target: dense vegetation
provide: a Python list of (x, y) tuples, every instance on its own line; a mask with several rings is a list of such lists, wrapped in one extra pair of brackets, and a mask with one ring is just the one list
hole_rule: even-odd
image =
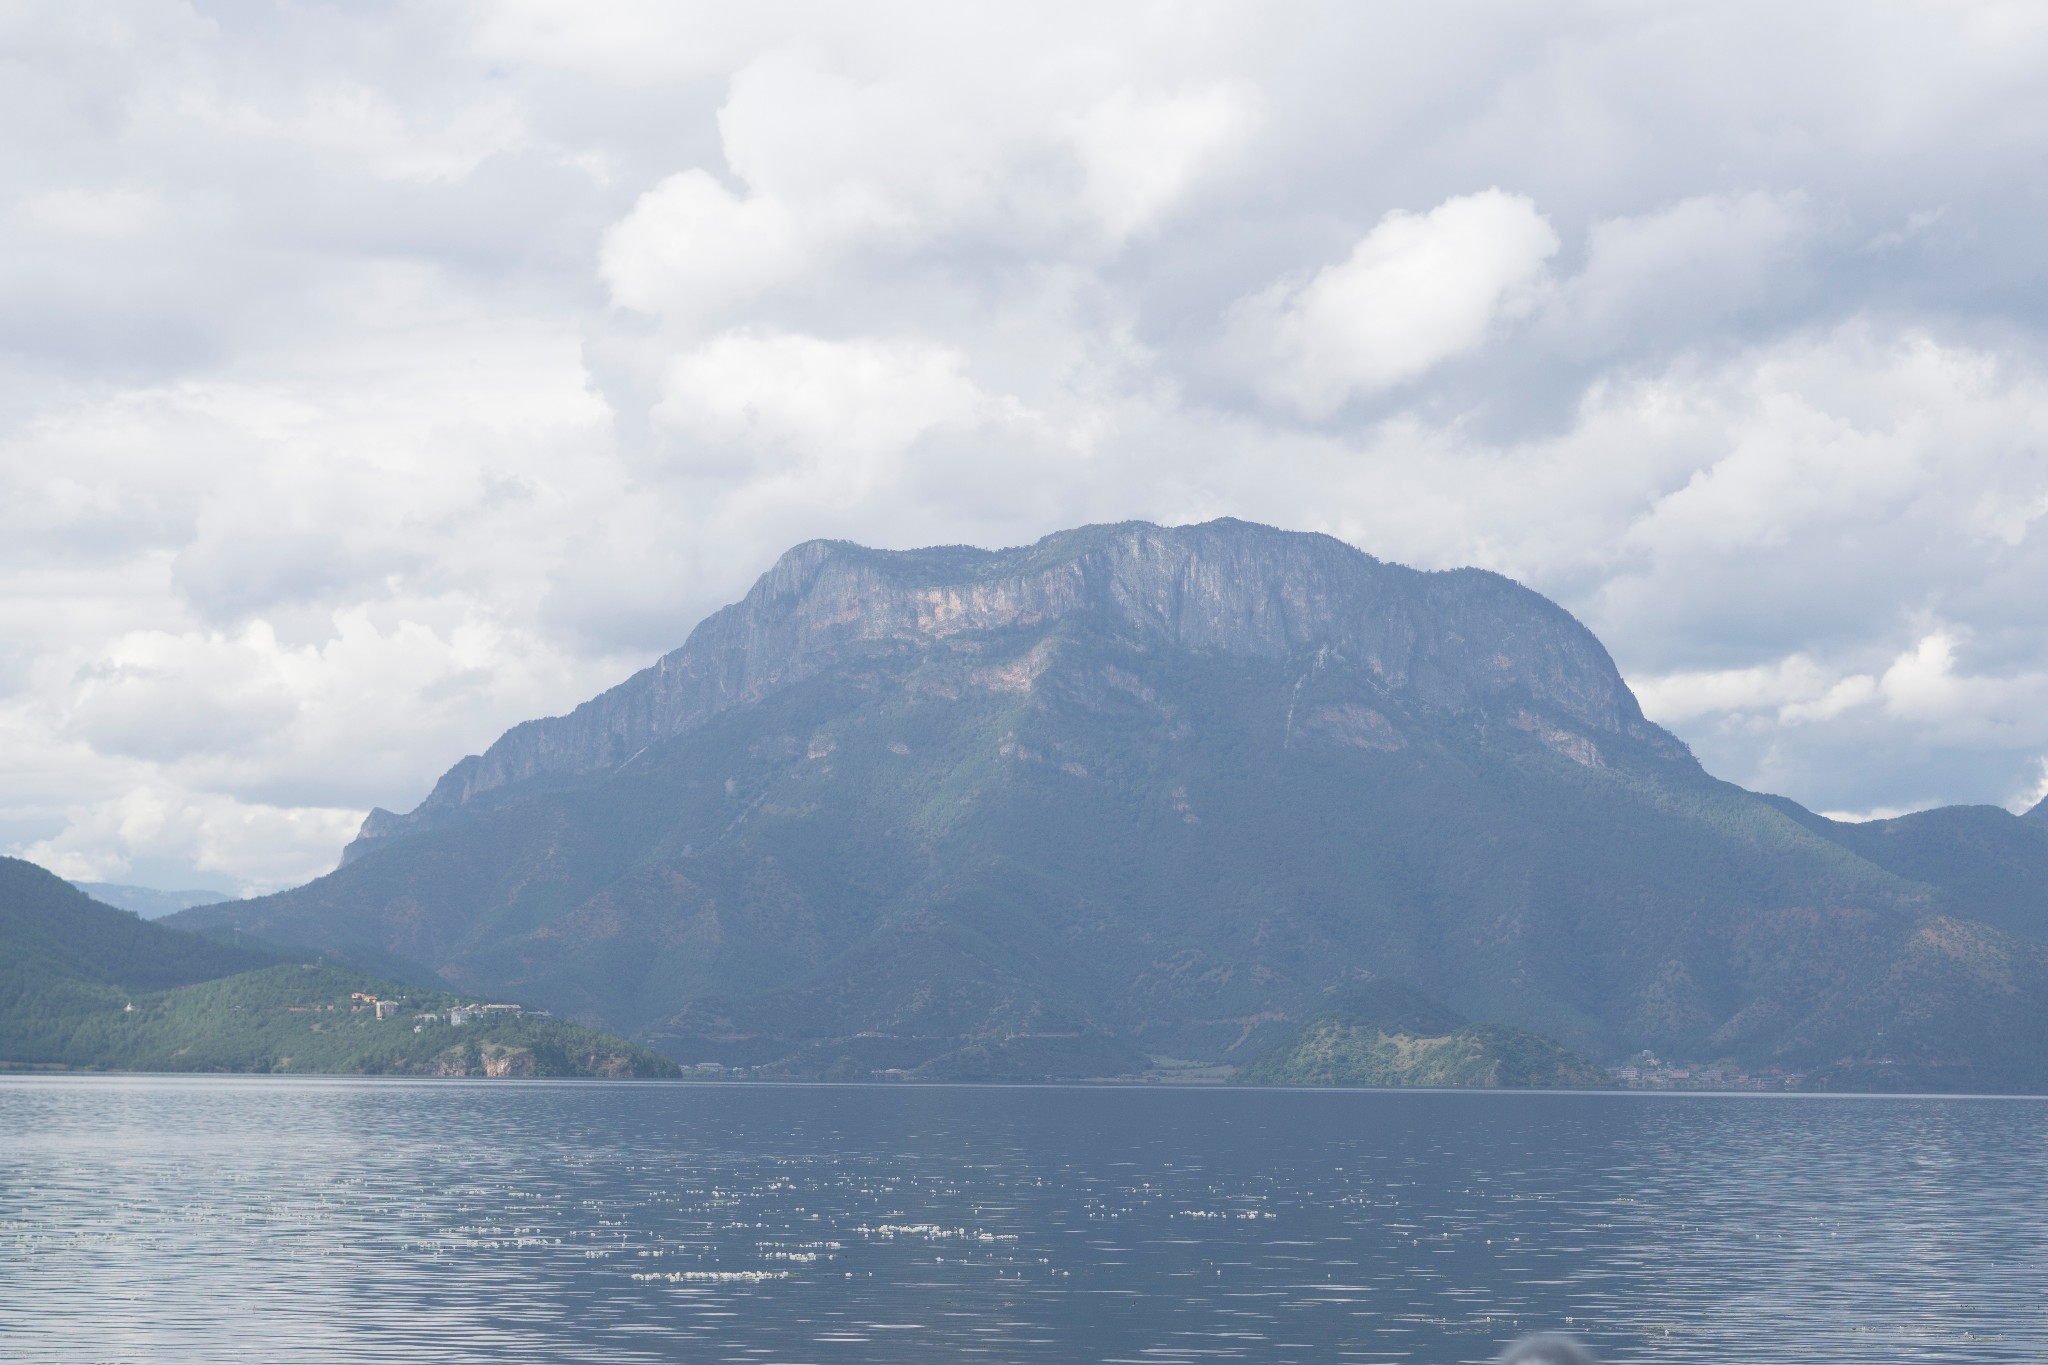
[(1607, 1072), (1537, 1033), (1509, 1027), (1470, 1023), (1437, 1002), (1401, 986), (1377, 981), (1339, 989), (1325, 1007), (1265, 1056), (1242, 1070), (1235, 1079), (1250, 1084), (1465, 1088), (1596, 1088), (1611, 1084)]
[(1999, 807), (1978, 805), (1937, 808), (1891, 819), (1854, 823), (1826, 819), (1780, 797), (1764, 798), (1813, 831), (1898, 876), (1933, 888), (1952, 912), (1991, 925), (2006, 932), (2037, 940), (2048, 939), (2048, 802), (2026, 816), (2016, 816)]
[[(457, 1026), (446, 1019), (458, 996), (406, 986), (342, 965), (280, 961), (278, 955), (159, 927), (95, 902), (32, 864), (0, 858), (0, 1066), (105, 1068), (156, 1071), (233, 1071), (446, 1075), (674, 1075), (673, 1063), (602, 1032), (552, 1020), (500, 1014)], [(396, 1016), (380, 1020), (367, 997), (402, 1003)]]
[[(461, 1025), (447, 1023), (447, 1012), (460, 998), (410, 989), (349, 969), (326, 964), (286, 964), (163, 992), (130, 993), (106, 987), (66, 993), (66, 1009), (0, 1018), (7, 1063), (151, 1071), (200, 1071), (467, 1076), (674, 1075), (673, 1063), (600, 1032), (560, 1022), (509, 1015)], [(403, 1002), (403, 1013), (380, 1021), (360, 995)], [(414, 1015), (432, 1012), (436, 1018), (419, 1022)]]
[(251, 944), (225, 943), (140, 920), (135, 914), (104, 905), (32, 863), (0, 857), (0, 969), (10, 993), (21, 991), (44, 979), (69, 978), (90, 982), (119, 982), (133, 989), (163, 989), (279, 962), (279, 953)]

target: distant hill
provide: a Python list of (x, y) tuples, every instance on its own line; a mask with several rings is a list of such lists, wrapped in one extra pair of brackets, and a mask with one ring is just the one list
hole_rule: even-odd
[(2036, 810), (2019, 817), (1997, 806), (1947, 806), (1891, 819), (1856, 822), (1831, 821), (1779, 796), (1763, 798), (1805, 827), (1895, 875), (1934, 888), (1948, 910), (2036, 942), (2048, 941), (2048, 822)]
[(133, 913), (102, 904), (41, 868), (22, 860), (0, 857), (0, 975), (11, 992), (29, 991), (37, 982), (69, 981), (150, 990), (167, 989), (280, 962), (277, 952), (253, 946), (225, 944), (142, 920)]
[(207, 889), (165, 890), (120, 884), (74, 880), (71, 885), (104, 904), (131, 911), (145, 919), (156, 919), (182, 910), (236, 899), (234, 893)]
[[(395, 983), (343, 965), (294, 962), (269, 949), (214, 940), (143, 921), (133, 913), (102, 905), (34, 864), (0, 857), (0, 1066), (105, 1068), (162, 1071), (267, 1071), (448, 1075), (674, 1075), (674, 1064), (598, 1031), (502, 1011), (458, 1026), (445, 1018), (462, 997)], [(404, 1003), (383, 1020), (366, 998)], [(440, 1021), (415, 1018), (431, 1011)]]
[(515, 994), (693, 1061), (756, 1065), (781, 1074), (1098, 1075), (1134, 1070), (1152, 1056), (1245, 1065), (1319, 1010), (1326, 988), (1362, 975), (1406, 981), (1472, 1019), (1537, 1032), (1602, 1061), (1637, 1051), (1804, 1069), (1891, 1060), (1974, 1085), (2047, 1087), (2048, 942), (2032, 930), (2016, 871), (2004, 909), (1839, 829), (1710, 777), (1676, 738), (1647, 721), (1599, 641), (1559, 606), (1478, 569), (1428, 574), (1384, 563), (1330, 538), (1225, 521), (1175, 529), (1135, 523), (1067, 531), (1023, 549), (879, 551), (835, 541), (800, 545), (672, 654), (566, 716), (528, 722), (454, 766), (411, 813), (373, 812), (337, 871), (292, 892), (182, 912), (173, 922), (340, 950), (367, 945), (467, 990)]
[(1535, 1032), (1497, 1025), (1473, 1024), (1441, 1004), (1397, 983), (1373, 981), (1338, 988), (1305, 1023), (1236, 1077), (1251, 1084), (1390, 1087), (1485, 1088), (1604, 1088), (1612, 1083), (1606, 1071)]
[[(63, 1065), (126, 1070), (454, 1076), (667, 1076), (677, 1072), (673, 1063), (596, 1030), (508, 1013), (461, 1024), (448, 1023), (449, 1010), (464, 1001), (448, 993), (419, 991), (351, 969), (327, 964), (283, 964), (163, 992), (106, 991), (90, 1010), (72, 1010), (56, 1029), (32, 1030), (0, 1017), (5, 1062), (15, 1065)], [(400, 1012), (381, 1020), (365, 996), (400, 1004)]]

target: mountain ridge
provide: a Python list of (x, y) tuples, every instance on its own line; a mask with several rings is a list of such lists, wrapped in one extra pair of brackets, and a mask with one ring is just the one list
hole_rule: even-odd
[[(1495, 671), (1523, 668), (1494, 682), (1525, 681), (1540, 666), (1553, 686), (1579, 672), (1605, 684), (1546, 698), (1595, 730), (1642, 739), (1690, 759), (1681, 741), (1648, 722), (1599, 641), (1563, 609), (1509, 579), (1476, 568), (1426, 572), (1386, 563), (1334, 538), (1223, 519), (1184, 528), (1129, 522), (1077, 528), (1006, 552), (957, 547), (884, 552), (833, 539), (804, 542), (782, 555), (741, 601), (712, 613), (678, 649), (567, 714), (516, 725), (485, 751), (454, 764), (414, 811), (372, 810), (342, 860), (359, 856), (377, 842), (438, 825), (473, 802), (540, 776), (601, 771), (720, 713), (811, 675), (836, 649), (1033, 626), (1064, 616), (1095, 612), (1182, 647), (1277, 658), (1313, 645), (1360, 653), (1395, 686), (1408, 685), (1440, 706), (1473, 703), (1472, 672), (1416, 650), (1423, 632), (1393, 613), (1376, 633), (1330, 609), (1331, 598), (1366, 582), (1396, 607), (1440, 606), (1457, 595), (1506, 597), (1552, 631), (1527, 640), (1496, 638), (1491, 658)], [(1516, 644), (1537, 646), (1537, 658), (1521, 661), (1504, 652)], [(1268, 558), (1267, 573), (1245, 572), (1254, 547)]]
[(515, 994), (696, 1060), (764, 1067), (771, 1074), (1100, 1074), (1148, 1054), (1235, 1064), (1253, 1057), (1352, 971), (1405, 979), (1478, 1021), (1536, 1031), (1596, 1058), (1633, 1053), (1850, 1066), (1892, 1055), (1981, 1084), (2048, 1085), (2023, 1023), (2048, 999), (2048, 951), (2022, 895), (1991, 925), (1972, 917), (1967, 887), (1934, 885), (1876, 863), (1830, 822), (1711, 778), (1677, 739), (1647, 721), (1603, 646), (1563, 608), (1493, 573), (1391, 566), (1328, 538), (1227, 521), (1171, 529), (1134, 522), (1067, 532), (1015, 550), (880, 551), (821, 541), (797, 547), (662, 661), (565, 716), (525, 724), (458, 766), (407, 816), (378, 815), (337, 871), (289, 893), (185, 912), (178, 920), (333, 949), (364, 943), (456, 982)]
[(145, 919), (159, 918), (185, 909), (237, 899), (234, 893), (215, 889), (190, 888), (179, 890), (169, 890), (125, 884), (72, 880), (71, 885), (102, 903), (133, 912)]

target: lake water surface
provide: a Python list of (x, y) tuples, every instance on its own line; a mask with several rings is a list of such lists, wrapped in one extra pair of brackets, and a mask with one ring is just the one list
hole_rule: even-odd
[(32, 1361), (367, 1360), (641, 1362), (1482, 1362), (1520, 1330), (1568, 1327), (1608, 1362), (2038, 1362), (2048, 1355), (2048, 1107), (2034, 1100), (1257, 1091), (1235, 1089), (878, 1087), (19, 1076), (0, 1080), (0, 1359)]

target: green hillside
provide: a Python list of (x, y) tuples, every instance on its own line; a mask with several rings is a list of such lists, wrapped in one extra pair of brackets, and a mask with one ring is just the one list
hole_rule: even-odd
[[(276, 954), (164, 928), (95, 902), (35, 865), (0, 857), (0, 1067), (66, 1067), (137, 1070), (459, 1075), (671, 1075), (673, 1063), (598, 1031), (552, 1020), (498, 1014), (458, 1025), (447, 1021), (448, 1010), (466, 1001), (444, 991), (421, 990), (335, 964), (285, 962)], [(377, 1019), (376, 998), (402, 1005), (390, 1018)]]
[[(199, 1071), (456, 1076), (573, 1075), (653, 1076), (677, 1074), (673, 1063), (597, 1031), (545, 1019), (516, 1018), (452, 1025), (445, 1016), (459, 997), (410, 989), (354, 970), (330, 965), (285, 964), (162, 992), (129, 993), (109, 988), (69, 993), (63, 1013), (41, 1015), (38, 1028), (12, 1016), (0, 1017), (7, 1064), (58, 1065), (160, 1072)], [(363, 994), (403, 1004), (400, 1014), (380, 1021)]]
[(1764, 798), (1815, 832), (1896, 875), (1934, 888), (1954, 912), (2035, 941), (2048, 941), (2048, 820), (2036, 814), (2018, 817), (1999, 807), (1982, 805), (1943, 807), (1890, 819), (1851, 823), (1826, 819), (1778, 796)]
[(1266, 1055), (1239, 1072), (1236, 1080), (1249, 1084), (1445, 1088), (1603, 1088), (1612, 1083), (1605, 1071), (1537, 1033), (1499, 1025), (1470, 1023), (1438, 1003), (1397, 984), (1371, 982), (1335, 991), (1326, 1005)]
[(279, 954), (254, 945), (222, 943), (141, 920), (135, 914), (104, 905), (32, 863), (0, 856), (0, 982), (0, 990), (19, 991), (35, 980), (73, 979), (85, 982), (117, 982), (134, 989), (160, 989), (212, 978), (278, 962)]

